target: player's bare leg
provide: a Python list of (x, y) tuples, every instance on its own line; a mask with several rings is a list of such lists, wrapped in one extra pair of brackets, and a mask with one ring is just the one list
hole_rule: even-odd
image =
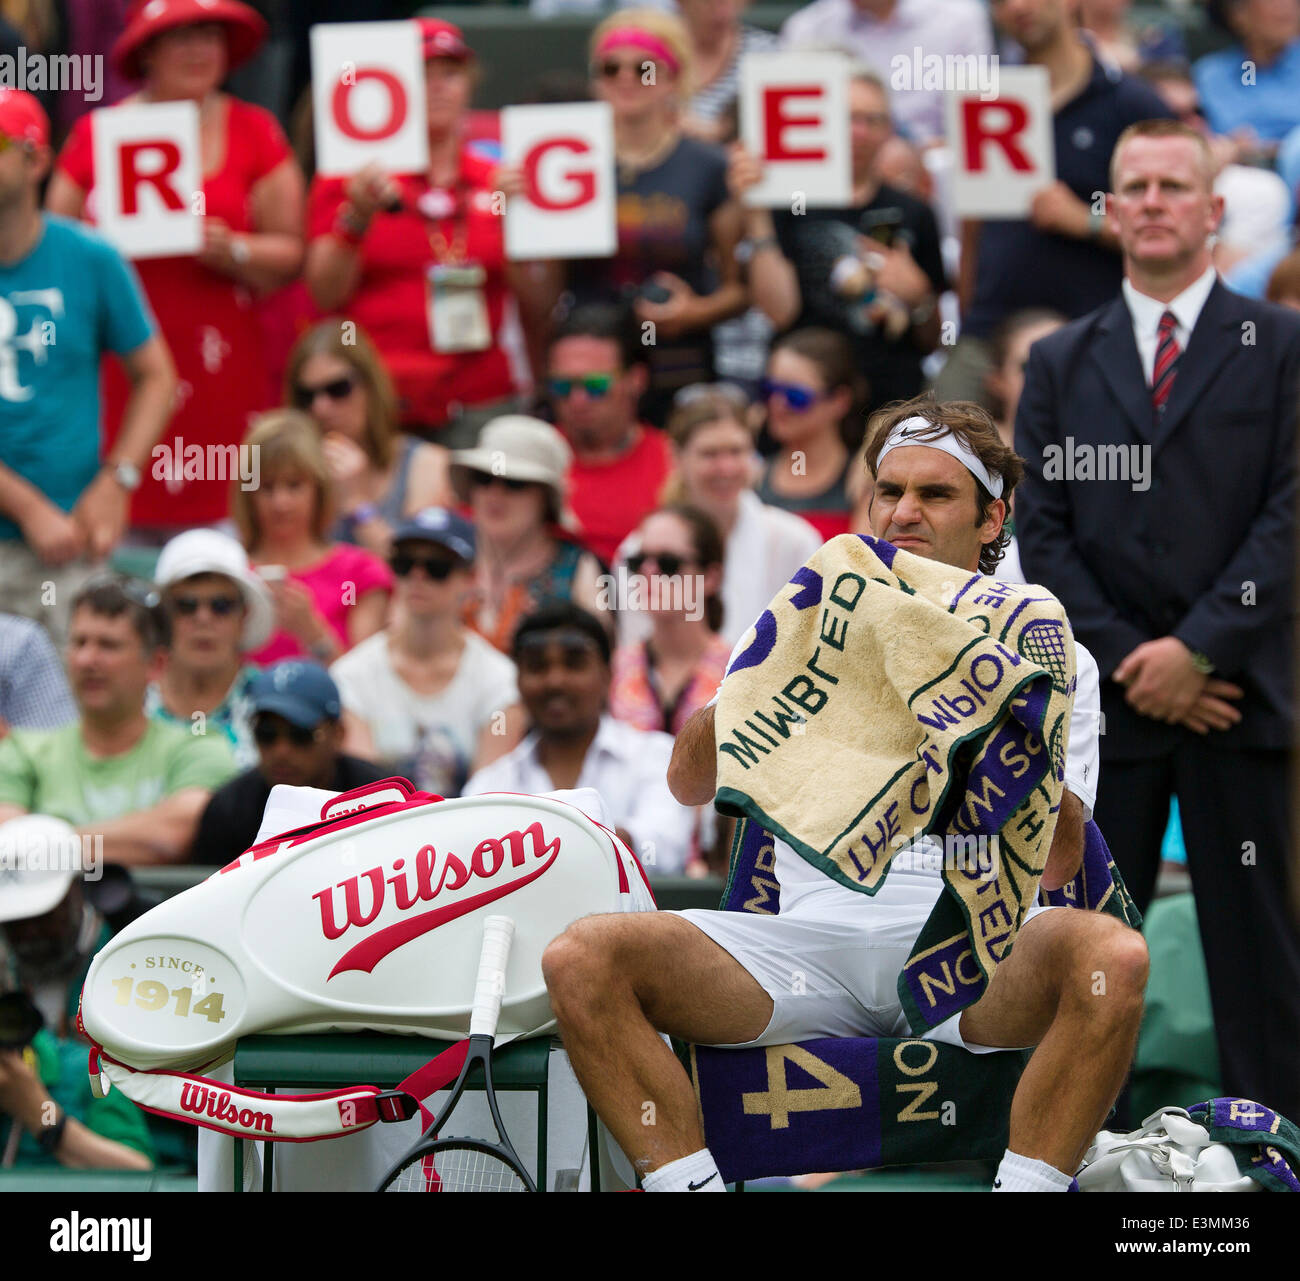
[(1073, 1174), (1119, 1093), (1135, 1052), (1148, 968), (1147, 948), (1141, 935), (1116, 919), (1093, 912), (1064, 909), (1041, 914), (1021, 928), (1010, 956), (1000, 963), (984, 997), (961, 1015), (962, 1038), (978, 1045), (1005, 1046), (1037, 1045), (1014, 1096), (1010, 1121), (1009, 1151)]
[(564, 1045), (584, 1093), (640, 1175), (702, 1150), (705, 1146), (690, 1078), (658, 1033), (662, 1031), (694, 1043), (735, 1043), (756, 1039), (766, 1028), (773, 1012), (772, 1000), (755, 979), (727, 952), (689, 922), (666, 912), (593, 916), (579, 920), (548, 946), (543, 958), (543, 970)]

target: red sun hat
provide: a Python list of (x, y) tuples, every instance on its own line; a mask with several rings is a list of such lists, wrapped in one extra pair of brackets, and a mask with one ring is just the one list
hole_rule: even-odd
[(474, 58), (473, 52), (465, 41), (462, 30), (454, 24), (437, 18), (416, 18), (416, 22), (420, 31), (424, 61), (439, 58), (444, 58), (460, 61), (468, 61)]
[(142, 80), (144, 75), (139, 56), (145, 46), (158, 35), (181, 27), (205, 23), (220, 23), (225, 27), (227, 40), (227, 68), (233, 69), (251, 57), (266, 38), (268, 26), (264, 18), (249, 6), (236, 0), (135, 0), (128, 14), (126, 27), (113, 46), (111, 56), (115, 68), (127, 79)]
[(47, 114), (36, 98), (29, 93), (7, 88), (0, 88), (0, 134), (10, 139), (41, 145), (48, 145), (50, 137), (50, 126)]

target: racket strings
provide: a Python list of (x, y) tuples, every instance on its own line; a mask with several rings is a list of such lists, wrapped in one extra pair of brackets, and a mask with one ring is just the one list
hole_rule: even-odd
[(449, 1147), (414, 1158), (400, 1171), (386, 1189), (391, 1192), (523, 1192), (528, 1190), (520, 1174), (501, 1156), (477, 1148)]

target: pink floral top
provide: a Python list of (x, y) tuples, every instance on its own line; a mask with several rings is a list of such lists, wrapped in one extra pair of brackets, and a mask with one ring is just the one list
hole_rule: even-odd
[[(351, 608), (369, 592), (378, 589), (391, 594), (394, 577), (385, 562), (368, 550), (347, 544), (338, 544), (322, 559), (306, 569), (290, 571), (289, 578), (303, 585), (311, 592), (317, 609), (329, 625), (345, 649), (352, 645), (347, 630), (347, 618)], [(248, 661), (262, 667), (290, 658), (308, 658), (312, 657), (296, 636), (278, 629), (264, 646), (247, 656)]]
[(647, 658), (645, 643), (618, 647), (613, 654), (609, 711), (613, 717), (643, 730), (658, 730), (676, 735), (692, 714), (707, 704), (717, 690), (726, 668), (731, 648), (721, 636), (714, 634), (691, 676), (673, 705), (667, 709), (663, 707), (653, 672)]

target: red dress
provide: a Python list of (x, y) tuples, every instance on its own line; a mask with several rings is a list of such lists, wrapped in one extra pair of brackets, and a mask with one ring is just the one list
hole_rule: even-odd
[[(394, 212), (379, 211), (374, 217), (360, 246), (361, 275), (356, 290), (337, 312), (358, 323), (373, 340), (397, 386), (403, 424), (422, 430), (441, 428), (460, 406), (474, 406), (506, 398), (516, 391), (510, 361), (500, 339), (507, 303), (503, 219), (497, 211), (493, 178), (498, 163), (464, 145), (457, 186), (452, 190), (431, 187), (424, 175), (396, 175), (402, 194), (402, 207)], [(479, 266), (484, 272), (483, 291), (489, 335), (488, 345), (480, 351), (440, 352), (432, 347), (427, 292), (428, 271), (434, 264)], [(345, 178), (314, 178), (308, 197), (308, 236), (310, 241), (332, 234), (340, 207), (346, 202)]]
[[(131, 507), (131, 523), (138, 527), (189, 526), (213, 523), (228, 516), (232, 477), (227, 455), (207, 448), (242, 443), (251, 416), (280, 403), (265, 358), (256, 301), (251, 291), (189, 256), (137, 259), (134, 263), (175, 363), (179, 381), (176, 411), (158, 444), (169, 446), (177, 475), (165, 475), (167, 456), (155, 452)], [(292, 154), (278, 124), (270, 112), (229, 97), (225, 149), (220, 169), (205, 176), (203, 188), (207, 215), (223, 220), (236, 233), (253, 232), (250, 189)], [(88, 195), (86, 218), (94, 222), (93, 112), (78, 120), (59, 158), (58, 167)], [(104, 362), (105, 451), (118, 434), (130, 385), (114, 362)], [(201, 457), (205, 466), (182, 469), (188, 457), (193, 465)]]

